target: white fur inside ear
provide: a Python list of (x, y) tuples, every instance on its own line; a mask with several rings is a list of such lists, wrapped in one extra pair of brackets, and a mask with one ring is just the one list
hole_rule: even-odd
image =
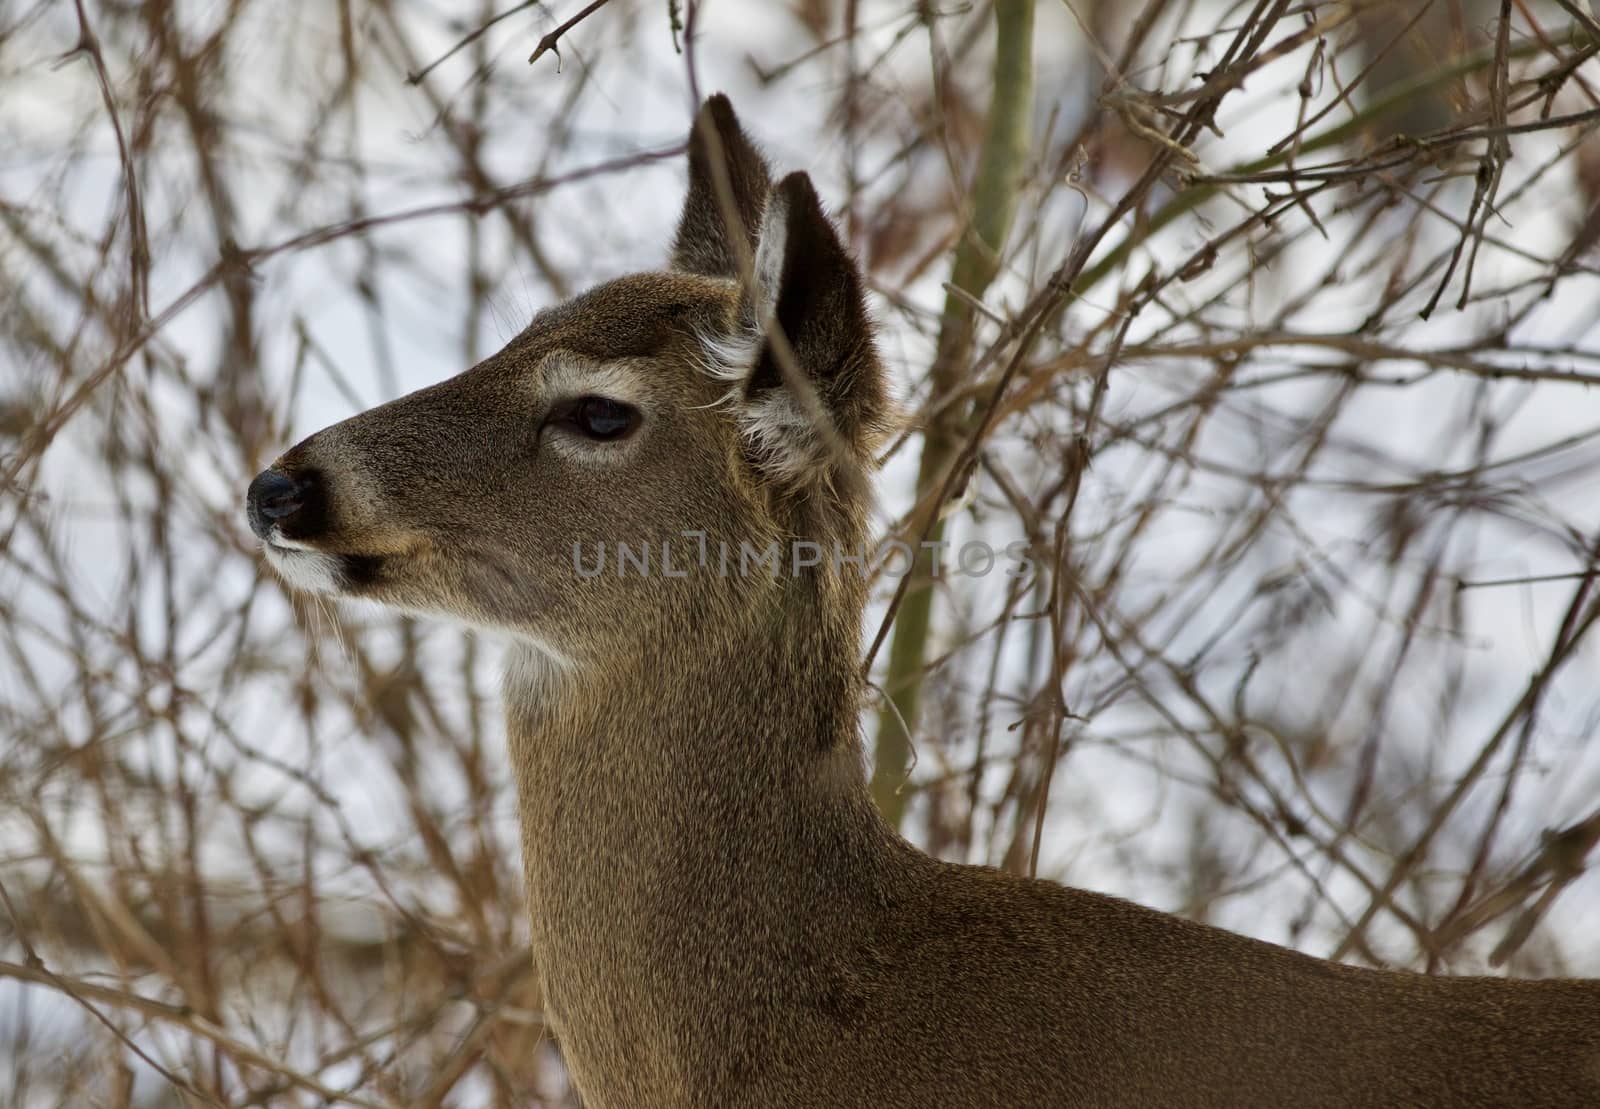
[(703, 355), (702, 367), (711, 378), (741, 387), (729, 391), (720, 403), (725, 403), (741, 395), (743, 385), (753, 371), (763, 344), (763, 336), (760, 332), (741, 327), (727, 335), (700, 333), (699, 339)]
[(757, 318), (764, 330), (769, 325), (776, 308), (781, 285), (787, 246), (788, 214), (788, 202), (782, 192), (776, 192), (769, 198), (764, 211), (754, 263), (754, 304)]
[(772, 387), (747, 397), (746, 384), (764, 345), (764, 335), (752, 329), (742, 328), (729, 335), (702, 334), (703, 368), (709, 376), (729, 386), (715, 405), (732, 409), (739, 430), (759, 466), (770, 475), (783, 481), (800, 482), (824, 474), (826, 462), (826, 440), (824, 432), (817, 428), (787, 388)]
[(827, 472), (824, 434), (802, 410), (788, 390), (775, 388), (768, 390), (741, 405), (737, 415), (740, 430), (762, 468), (777, 479), (791, 483), (802, 484)]

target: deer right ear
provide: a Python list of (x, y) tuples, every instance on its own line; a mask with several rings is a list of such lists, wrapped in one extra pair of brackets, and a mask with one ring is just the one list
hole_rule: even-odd
[(689, 185), (672, 250), (671, 267), (678, 271), (735, 279), (740, 275), (738, 242), (743, 241), (745, 257), (753, 257), (771, 179), (767, 164), (741, 128), (727, 97), (719, 93), (709, 98), (698, 111), (689, 141)]
[(734, 410), (751, 459), (762, 472), (791, 489), (856, 481), (888, 434), (892, 417), (883, 370), (877, 355), (861, 275), (826, 214), (808, 175), (799, 171), (784, 178), (771, 192), (763, 216), (750, 284), (743, 289), (733, 335), (706, 343), (713, 374), (736, 384)]

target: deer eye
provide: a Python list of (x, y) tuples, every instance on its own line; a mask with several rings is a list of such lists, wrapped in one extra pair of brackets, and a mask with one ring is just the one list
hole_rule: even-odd
[(571, 402), (555, 414), (555, 421), (572, 427), (588, 438), (601, 441), (613, 441), (623, 439), (637, 429), (639, 422), (639, 410), (621, 402), (598, 396), (586, 396)]

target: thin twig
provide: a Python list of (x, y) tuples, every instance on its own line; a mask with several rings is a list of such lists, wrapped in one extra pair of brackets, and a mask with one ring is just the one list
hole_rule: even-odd
[(593, 0), (590, 4), (573, 17), (541, 37), (535, 49), (528, 58), (528, 64), (533, 64), (548, 51), (556, 53), (559, 68), (560, 56), (558, 45), (562, 36), (578, 24), (589, 17), (606, 4), (609, 0)]

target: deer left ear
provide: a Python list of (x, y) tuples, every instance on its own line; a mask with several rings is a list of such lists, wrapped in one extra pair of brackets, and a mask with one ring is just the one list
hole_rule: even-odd
[(724, 351), (720, 372), (739, 381), (738, 418), (755, 465), (769, 474), (795, 484), (827, 479), (842, 466), (867, 467), (889, 430), (890, 415), (882, 368), (875, 349), (859, 271), (834, 230), (806, 173), (794, 173), (783, 179), (769, 195), (761, 221), (752, 281), (741, 298), (739, 338)]
[(727, 97), (719, 93), (707, 99), (697, 114), (688, 143), (689, 186), (672, 248), (671, 268), (681, 271), (728, 278), (739, 276), (740, 239), (747, 258), (753, 247), (771, 180), (766, 162), (742, 129)]

